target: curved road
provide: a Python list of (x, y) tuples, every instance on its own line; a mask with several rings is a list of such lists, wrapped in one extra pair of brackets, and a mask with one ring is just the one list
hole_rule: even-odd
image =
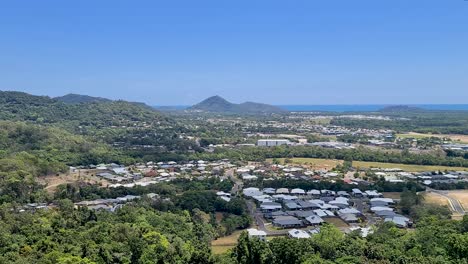
[(428, 193), (429, 192), (432, 192), (442, 196), (448, 199), (449, 201), (450, 206), (452, 210), (453, 211), (460, 214), (465, 214), (465, 211), (459, 200), (453, 198), (448, 195), (448, 192), (444, 191), (427, 188)]

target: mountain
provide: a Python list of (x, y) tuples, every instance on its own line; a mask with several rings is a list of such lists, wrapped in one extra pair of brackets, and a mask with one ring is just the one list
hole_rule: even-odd
[(74, 125), (72, 127), (81, 126), (97, 126), (101, 127), (114, 126), (124, 126), (131, 125), (136, 122), (155, 123), (168, 120), (162, 116), (159, 112), (148, 106), (142, 103), (135, 103), (123, 101), (103, 101), (84, 103), (77, 103), (71, 104), (52, 98), (45, 96), (37, 96), (21, 92), (7, 91), (0, 91), (0, 120), (25, 121), (47, 124), (53, 124), (53, 123)]
[(286, 111), (278, 107), (266, 104), (251, 102), (247, 102), (239, 104), (235, 104), (230, 102), (219, 96), (212, 96), (199, 103), (187, 109), (190, 111), (199, 111), (208, 112), (223, 113), (246, 114), (251, 114), (274, 113), (282, 113), (286, 112)]
[(53, 99), (69, 104), (85, 103), (98, 102), (111, 102), (112, 100), (106, 98), (98, 97), (92, 97), (92, 96), (76, 94), (71, 93), (63, 96), (53, 98)]

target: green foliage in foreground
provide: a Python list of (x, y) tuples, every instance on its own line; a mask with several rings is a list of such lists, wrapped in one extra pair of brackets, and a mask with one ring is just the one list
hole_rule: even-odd
[(468, 216), (461, 221), (438, 218), (425, 213), (414, 230), (399, 229), (389, 223), (383, 224), (365, 239), (355, 232), (344, 234), (334, 226), (326, 224), (321, 227), (321, 232), (309, 239), (274, 238), (269, 243), (249, 238), (245, 232), (239, 238), (238, 245), (225, 255), (213, 256), (209, 248), (210, 241), (214, 238), (216, 231), (208, 215), (195, 208), (190, 215), (188, 211), (166, 212), (157, 211), (143, 203), (128, 205), (114, 213), (92, 211), (85, 209), (73, 209), (73, 204), (68, 200), (63, 200), (58, 203), (58, 208), (46, 211), (16, 213), (5, 206), (0, 208), (0, 263), (36, 263), (40, 264), (65, 263), (211, 263), (252, 264), (345, 263), (468, 263)]
[(364, 239), (355, 232), (345, 235), (335, 227), (327, 224), (321, 227), (321, 232), (309, 239), (301, 239), (275, 238), (267, 243), (250, 237), (249, 239), (246, 233), (240, 236), (238, 245), (233, 249), (231, 257), (235, 260), (234, 263), (251, 264), (259, 264), (266, 263), (270, 264), (319, 263), (428, 263), (468, 263), (468, 235), (466, 228), (468, 217), (459, 222), (451, 220), (442, 220), (432, 217), (422, 220), (415, 230), (407, 230), (399, 229), (391, 224), (387, 223), (378, 228), (375, 233)]
[(60, 210), (41, 211), (34, 213), (15, 213), (4, 207), (0, 211), (0, 263), (42, 263), (46, 264), (61, 263), (213, 263), (213, 258), (210, 253), (208, 246), (214, 232), (212, 227), (194, 212), (193, 217), (185, 211), (178, 213), (164, 213), (142, 207), (126, 206), (115, 213), (95, 212), (83, 209), (74, 210), (71, 201), (63, 200), (60, 204)]

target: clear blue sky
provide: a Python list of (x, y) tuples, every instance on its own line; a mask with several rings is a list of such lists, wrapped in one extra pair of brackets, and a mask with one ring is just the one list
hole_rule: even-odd
[(111, 98), (145, 102), (154, 105), (181, 105), (195, 103), (209, 96), (218, 94), (233, 102), (254, 101), (279, 104), (468, 103), (468, 0), (300, 0), (296, 1), (256, 0), (127, 1), (107, 0), (52, 1), (46, 0), (0, 1), (0, 90), (19, 90), (35, 94), (55, 96), (71, 92)]

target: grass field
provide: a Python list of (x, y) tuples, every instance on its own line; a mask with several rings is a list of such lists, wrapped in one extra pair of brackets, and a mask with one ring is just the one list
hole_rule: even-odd
[[(424, 196), (424, 203), (429, 204), (434, 204), (442, 206), (448, 206), (450, 209), (450, 205), (448, 199), (441, 195), (434, 193), (425, 193)], [(466, 190), (458, 190), (456, 191), (450, 191), (449, 190), (448, 195), (453, 198), (458, 199), (464, 208), (467, 208), (468, 202), (468, 191)], [(463, 217), (463, 215), (455, 212), (452, 212), (452, 219), (457, 220), (461, 220)]]
[[(335, 167), (339, 164), (341, 164), (344, 162), (341, 160), (321, 159), (309, 158), (293, 158), (292, 160), (294, 164), (308, 165), (310, 168), (315, 169), (331, 169)], [(285, 158), (280, 158), (282, 159), (278, 159), (281, 164), (284, 164)], [(269, 161), (272, 162), (271, 158)]]
[(400, 197), (401, 193), (399, 192), (384, 192), (382, 193), (384, 198), (390, 198), (395, 200), (396, 199), (400, 199)]
[(468, 135), (448, 134), (427, 134), (411, 132), (409, 133), (401, 134), (397, 134), (397, 137), (402, 138), (414, 138), (418, 139), (422, 138), (431, 137), (448, 138), (452, 140), (453, 141), (458, 141), (461, 143), (468, 143)]
[(447, 198), (446, 198), (441, 195), (435, 193), (429, 192), (424, 194), (424, 203), (429, 204), (434, 204), (444, 206), (449, 206), (449, 202)]
[(340, 219), (335, 217), (331, 218), (326, 218), (324, 219), (325, 221), (326, 222), (334, 225), (338, 228), (345, 228), (349, 226), (347, 223)]
[[(435, 166), (429, 165), (417, 165), (405, 164), (391, 163), (371, 162), (357, 161), (353, 161), (353, 166), (361, 168), (398, 168), (407, 171), (411, 172), (426, 171), (449, 170), (464, 171), (468, 171), (468, 168), (462, 167)], [(308, 165), (314, 169), (323, 169), (321, 168), (330, 169), (336, 167), (336, 165), (340, 164), (344, 161), (340, 160), (323, 159), (309, 158), (292, 158), (292, 162), (296, 164)], [(285, 159), (278, 159), (283, 165)]]
[(412, 172), (425, 171), (450, 170), (463, 171), (467, 171), (468, 169), (468, 168), (462, 167), (455, 167), (431, 165), (421, 165), (403, 164), (391, 163), (369, 162), (357, 161), (353, 161), (353, 166), (355, 167), (366, 168), (398, 168), (403, 170)]
[(237, 241), (240, 235), (244, 230), (240, 230), (236, 231), (232, 234), (228, 236), (219, 238), (216, 240), (212, 241), (211, 246), (212, 250), (214, 254), (222, 254), (227, 252), (228, 250), (233, 248), (237, 243)]

